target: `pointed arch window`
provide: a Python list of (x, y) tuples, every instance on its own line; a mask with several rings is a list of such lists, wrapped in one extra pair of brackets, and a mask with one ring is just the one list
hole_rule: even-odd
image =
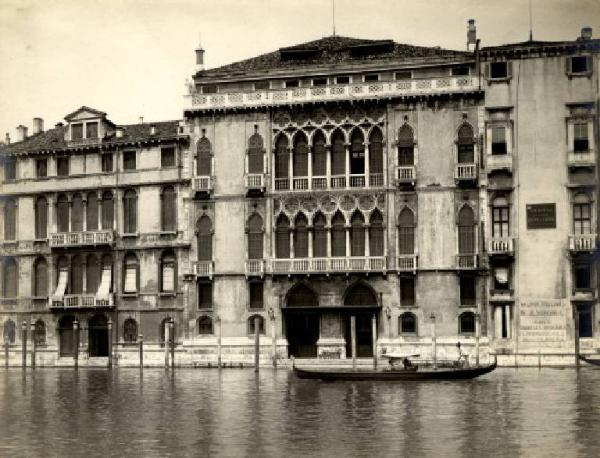
[(458, 149), (458, 164), (471, 164), (475, 162), (474, 151), (474, 135), (473, 128), (468, 124), (464, 124), (459, 128), (458, 135), (457, 145)]
[(318, 130), (313, 137), (312, 172), (313, 176), (325, 176), (327, 173), (327, 159), (326, 140), (323, 132)]
[(508, 200), (504, 197), (498, 197), (493, 200), (492, 213), (492, 237), (509, 237), (509, 209)]
[(344, 175), (346, 168), (346, 152), (345, 139), (343, 133), (339, 130), (335, 130), (332, 135), (331, 146), (332, 149), (331, 154), (331, 175)]
[(345, 296), (344, 305), (352, 306), (373, 305), (378, 305), (377, 298), (372, 289), (363, 283), (360, 283), (350, 287)]
[(125, 343), (136, 343), (138, 336), (138, 325), (136, 320), (132, 318), (128, 318), (124, 321), (123, 328), (123, 339)]
[(96, 192), (92, 191), (87, 194), (86, 224), (87, 231), (93, 231), (98, 230), (98, 196)]
[(408, 124), (404, 124), (398, 131), (398, 166), (414, 166), (414, 135), (413, 130)]
[(465, 205), (459, 212), (458, 219), (458, 244), (459, 254), (472, 254), (476, 253), (475, 240), (475, 222), (474, 213), (470, 206)]
[(36, 199), (35, 212), (35, 239), (43, 239), (47, 238), (48, 207), (47, 199), (43, 196), (41, 196)]
[(86, 292), (91, 294), (95, 294), (98, 289), (100, 274), (100, 267), (98, 259), (95, 254), (88, 254), (86, 261)]
[(248, 326), (248, 334), (251, 335), (255, 335), (256, 331), (255, 318), (258, 318), (258, 328), (259, 334), (264, 335), (265, 333), (265, 327), (264, 318), (260, 315), (253, 315), (249, 317), (247, 322)]
[(124, 233), (133, 234), (137, 232), (137, 194), (134, 189), (129, 189), (124, 192), (123, 198), (123, 213)]
[(354, 175), (355, 174), (365, 174), (365, 151), (364, 138), (363, 134), (361, 130), (356, 127), (351, 134), (350, 149), (350, 173)]
[(371, 215), (370, 219), (369, 238), (369, 250), (371, 256), (384, 256), (384, 241), (383, 218), (381, 214), (377, 209)]
[(574, 197), (573, 204), (573, 229), (575, 235), (584, 235), (591, 234), (592, 230), (591, 205), (590, 200), (588, 195), (584, 193), (579, 193)]
[(280, 134), (276, 141), (275, 150), (275, 178), (288, 178), (289, 172), (289, 156), (288, 139), (284, 134)]
[(210, 176), (212, 167), (211, 143), (206, 137), (202, 137), (198, 142), (197, 147), (197, 161), (196, 176)]
[(341, 212), (336, 212), (332, 220), (331, 229), (331, 246), (332, 256), (337, 257), (342, 257), (346, 256), (346, 242), (345, 219)]
[(315, 216), (313, 222), (313, 229), (314, 233), (313, 238), (313, 257), (327, 257), (327, 236), (326, 221), (325, 217), (322, 213), (318, 212)]
[(400, 213), (398, 220), (398, 254), (403, 255), (411, 255), (415, 253), (415, 217), (413, 212), (409, 208), (405, 207)]
[(303, 132), (299, 131), (294, 137), (293, 152), (293, 173), (294, 177), (304, 177), (308, 176), (308, 144), (306, 136)]
[(34, 268), (34, 297), (44, 297), (48, 296), (48, 267), (47, 262), (44, 258), (40, 257), (35, 261)]
[(365, 235), (364, 216), (359, 212), (357, 211), (352, 215), (351, 222), (350, 240), (351, 246), (351, 256), (365, 256)]
[(381, 130), (378, 128), (374, 128), (369, 137), (369, 170), (370, 174), (383, 174), (383, 136)]
[(128, 293), (134, 293), (138, 291), (139, 279), (139, 263), (137, 257), (134, 253), (131, 252), (126, 254), (123, 263), (123, 292), (127, 294)]
[(163, 188), (161, 195), (161, 230), (167, 232), (172, 232), (176, 231), (176, 196), (174, 186), (167, 186)]
[(105, 191), (102, 195), (102, 230), (112, 230), (114, 223), (114, 207), (113, 194), (109, 191)]
[(276, 225), (275, 233), (275, 238), (276, 258), (290, 258), (290, 224), (289, 220), (286, 215), (281, 214), (277, 220)]
[(263, 219), (259, 214), (255, 213), (248, 219), (248, 259), (263, 259)]
[(299, 284), (290, 291), (287, 300), (287, 307), (318, 307), (318, 300), (317, 296), (313, 290), (303, 284)]
[(6, 257), (2, 262), (2, 289), (3, 297), (12, 299), (17, 298), (18, 294), (18, 267), (15, 258)]
[(199, 261), (211, 261), (213, 256), (212, 251), (212, 222), (208, 216), (204, 215), (198, 221), (196, 226), (197, 232), (197, 248), (198, 252), (197, 255)]
[(294, 235), (294, 258), (308, 258), (308, 222), (306, 217), (303, 213), (299, 213), (296, 218), (294, 226), (293, 237)]
[(249, 138), (248, 145), (249, 143), (248, 154), (248, 173), (253, 174), (259, 174), (263, 173), (264, 169), (264, 153), (263, 155), (264, 148), (264, 144), (263, 140), (261, 136), (257, 131)]

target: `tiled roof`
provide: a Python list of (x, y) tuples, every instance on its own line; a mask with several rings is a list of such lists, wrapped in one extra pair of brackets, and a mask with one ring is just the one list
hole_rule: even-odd
[(578, 40), (558, 41), (530, 40), (521, 42), (511, 43), (500, 45), (484, 47), (480, 50), (484, 55), (494, 53), (506, 51), (508, 52), (522, 50), (542, 50), (546, 48), (581, 48), (593, 50), (600, 50), (600, 39), (589, 39), (585, 40), (577, 39)]
[(308, 42), (298, 45), (280, 49), (276, 51), (216, 68), (199, 71), (195, 76), (200, 78), (205, 77), (230, 76), (251, 73), (267, 72), (271, 70), (281, 70), (323, 65), (370, 63), (385, 63), (391, 61), (409, 61), (421, 58), (449, 58), (472, 57), (474, 53), (463, 51), (458, 51), (443, 49), (439, 47), (427, 47), (396, 43), (390, 40), (372, 40), (338, 36), (330, 36), (317, 40)]
[[(179, 120), (148, 123), (118, 126), (123, 129), (123, 136), (118, 138), (113, 133), (109, 136), (102, 138), (99, 144), (103, 146), (142, 142), (150, 140), (172, 138), (178, 136), (178, 132)], [(64, 139), (67, 126), (56, 126), (56, 127), (34, 135), (30, 136), (22, 142), (17, 142), (6, 145), (0, 145), (0, 154), (11, 154), (43, 152), (65, 150), (71, 147)], [(150, 131), (152, 125), (156, 126), (156, 133), (151, 136)]]

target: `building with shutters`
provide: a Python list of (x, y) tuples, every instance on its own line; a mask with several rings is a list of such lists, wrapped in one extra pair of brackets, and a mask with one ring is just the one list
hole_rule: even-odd
[[(571, 364), (576, 334), (584, 351), (600, 349), (597, 296), (597, 172), (599, 43), (586, 28), (577, 40), (560, 42), (533, 41), (479, 49), (470, 23), (469, 38), (474, 50), (458, 51), (373, 40), (331, 36), (213, 69), (198, 68), (185, 101), (182, 121), (117, 127), (102, 113), (85, 107), (66, 117), (67, 124), (1, 147), (4, 168), (1, 318), (6, 336), (18, 343), (22, 318), (45, 330), (49, 353), (69, 355), (73, 320), (77, 319), (87, 331), (81, 349), (92, 357), (108, 338), (108, 319), (122, 365), (135, 360), (137, 333), (159, 355), (165, 320), (174, 318), (180, 364), (206, 364), (220, 355), (223, 361), (250, 362), (255, 332), (260, 332), (263, 360), (278, 357), (341, 359), (351, 357), (350, 318), (356, 321), (357, 357), (388, 353), (418, 353), (430, 359), (434, 339), (438, 358), (457, 358), (457, 341), (466, 354), (499, 352), (501, 364)], [(198, 64), (202, 64), (203, 49), (197, 49)]]

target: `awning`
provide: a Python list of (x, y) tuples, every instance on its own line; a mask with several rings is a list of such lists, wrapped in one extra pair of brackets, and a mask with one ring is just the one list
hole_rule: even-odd
[(281, 307), (282, 312), (287, 313), (317, 313), (315, 314), (331, 313), (344, 314), (344, 315), (360, 313), (377, 313), (381, 310), (381, 306), (375, 305), (364, 305), (352, 306), (338, 305), (336, 306), (299, 306), (289, 307), (287, 306)]
[(112, 269), (110, 268), (104, 268), (102, 272), (101, 282), (96, 294), (97, 299), (107, 299), (110, 294), (111, 283)]
[(61, 269), (59, 273), (59, 277), (57, 287), (53, 295), (53, 297), (58, 299), (62, 299), (64, 296), (66, 290), (68, 279), (68, 270), (66, 269)]

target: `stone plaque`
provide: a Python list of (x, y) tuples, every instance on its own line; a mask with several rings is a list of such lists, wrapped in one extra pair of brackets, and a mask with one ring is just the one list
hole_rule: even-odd
[(536, 300), (524, 300), (520, 302), (519, 315), (519, 341), (521, 347), (538, 348), (544, 350), (549, 349), (564, 348), (567, 342), (567, 321), (570, 316), (567, 308), (560, 299), (538, 299)]
[(526, 206), (527, 224), (527, 229), (541, 229), (556, 228), (556, 205), (553, 203), (548, 203), (546, 204), (529, 204)]

